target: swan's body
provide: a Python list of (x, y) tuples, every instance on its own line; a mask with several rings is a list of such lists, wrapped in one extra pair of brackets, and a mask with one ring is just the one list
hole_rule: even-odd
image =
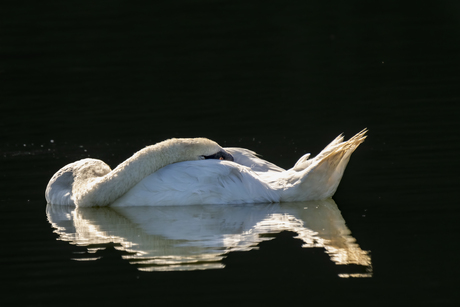
[[(342, 135), (338, 137), (313, 159), (307, 154), (300, 158), (293, 168), (285, 170), (256, 156), (255, 152), (240, 148), (222, 148), (212, 141), (205, 139), (178, 139), (168, 140), (146, 148), (140, 151), (111, 171), (103, 161), (92, 159), (84, 159), (68, 165), (57, 172), (49, 182), (46, 192), (47, 203), (82, 206), (151, 206), (205, 204), (222, 204), (301, 201), (325, 199), (332, 196), (335, 192), (351, 155), (364, 140), (366, 129), (344, 143)], [(223, 161), (222, 154), (220, 160), (204, 160), (203, 156), (212, 157), (220, 151), (228, 161)]]

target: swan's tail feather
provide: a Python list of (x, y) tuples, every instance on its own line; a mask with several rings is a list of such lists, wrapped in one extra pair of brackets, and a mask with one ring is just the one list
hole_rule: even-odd
[(347, 150), (354, 146), (355, 150), (357, 146), (363, 142), (366, 137), (365, 134), (367, 132), (367, 128), (361, 131), (347, 141), (343, 143), (343, 134), (340, 135), (321, 151), (321, 153), (314, 159), (318, 159), (318, 161), (324, 159), (330, 154), (336, 151), (341, 149), (343, 150)]
[(335, 138), (332, 142), (325, 147), (325, 149), (330, 148), (331, 148), (336, 145), (342, 142), (343, 142), (344, 137), (343, 134), (341, 134)]
[(327, 156), (336, 151), (344, 146), (348, 146), (351, 144), (356, 144), (355, 149), (361, 143), (363, 142), (366, 137), (365, 134), (367, 132), (367, 128), (361, 131), (347, 141), (343, 142), (344, 137), (342, 133), (338, 136), (330, 143), (313, 159), (308, 160), (310, 153), (303, 156), (298, 160), (293, 168), (296, 171), (301, 171), (306, 169), (310, 166), (314, 164), (315, 161), (321, 161), (327, 157)]
[(308, 174), (305, 181), (310, 182), (303, 185), (314, 187), (314, 191), (310, 191), (312, 195), (317, 195), (315, 199), (321, 199), (333, 196), (340, 182), (351, 155), (361, 143), (365, 140), (367, 129), (364, 129), (358, 133), (347, 141), (335, 144), (330, 148), (325, 148), (329, 151), (324, 155), (320, 155), (312, 165), (310, 169), (306, 170)]
[(327, 198), (333, 196), (340, 182), (351, 155), (361, 143), (365, 140), (367, 129), (364, 129), (358, 133), (347, 141), (343, 142), (343, 135), (339, 136), (333, 141), (314, 158), (303, 162), (301, 166), (305, 166), (305, 168), (300, 169), (297, 164), (293, 169), (299, 172), (300, 181), (295, 185), (295, 193), (286, 193), (287, 199), (291, 200), (294, 195), (298, 195), (299, 200), (314, 200)]

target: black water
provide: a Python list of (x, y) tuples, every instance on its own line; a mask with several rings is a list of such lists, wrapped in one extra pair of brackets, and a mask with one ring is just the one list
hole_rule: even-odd
[[(420, 2), (402, 1), (334, 1), (313, 3), (309, 1), (158, 1), (139, 3), (121, 1), (8, 1), (0, 3), (0, 117), (0, 147), (2, 300), (9, 306), (130, 305), (134, 304), (279, 305), (412, 305), (435, 306), (458, 305), (458, 240), (460, 212), (456, 193), (458, 189), (460, 45), (460, 5), (455, 1)], [(370, 136), (353, 155), (342, 182), (334, 198), (351, 235), (372, 260), (372, 277), (343, 279), (338, 275), (355, 268), (336, 265), (321, 247), (303, 249), (296, 233), (283, 230), (254, 250), (229, 252), (222, 261), (223, 269), (189, 271), (143, 272), (122, 257), (127, 253), (114, 244), (103, 244), (95, 254), (99, 261), (72, 261), (88, 249), (62, 240), (47, 220), (44, 190), (50, 177), (63, 165), (87, 156), (104, 160), (113, 167), (144, 146), (172, 137), (206, 136), (225, 146), (249, 147), (281, 167), (291, 167), (304, 152), (316, 153), (342, 131), (348, 138), (366, 126)]]

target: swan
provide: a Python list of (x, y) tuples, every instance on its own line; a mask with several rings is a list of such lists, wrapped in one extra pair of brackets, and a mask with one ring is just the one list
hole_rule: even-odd
[(219, 204), (270, 203), (318, 200), (329, 198), (333, 196), (338, 186), (351, 155), (366, 137), (367, 128), (346, 141), (340, 134), (315, 157), (309, 160), (310, 154), (303, 155), (291, 169), (285, 170), (259, 157), (251, 150), (233, 147), (223, 148), (213, 141), (205, 138), (171, 139), (149, 146), (139, 151), (112, 170), (107, 164), (100, 160), (87, 158), (68, 164), (55, 173), (46, 187), (45, 196), (47, 203), (54, 205), (71, 205), (79, 207), (110, 206), (120, 207), (129, 206), (161, 206), (203, 204)]

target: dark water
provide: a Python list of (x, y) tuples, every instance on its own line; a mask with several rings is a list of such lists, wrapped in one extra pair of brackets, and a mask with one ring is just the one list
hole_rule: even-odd
[[(460, 45), (460, 7), (454, 0), (431, 3), (392, 1), (334, 1), (319, 3), (300, 1), (173, 1), (138, 3), (122, 1), (42, 1), (12, 1), (0, 3), (0, 117), (0, 183), (2, 290), (2, 299), (7, 305), (40, 306), (161, 304), (252, 305), (421, 305), (426, 306), (458, 305), (458, 240), (460, 212), (456, 193), (458, 189)], [(152, 270), (163, 265), (133, 263), (133, 248), (126, 248), (126, 232), (117, 234), (118, 218), (136, 215), (111, 211), (77, 212), (81, 220), (111, 236), (89, 246), (75, 241), (76, 231), (63, 238), (68, 223), (57, 229), (48, 221), (44, 190), (50, 177), (63, 165), (88, 156), (104, 160), (113, 167), (144, 146), (172, 137), (206, 136), (223, 145), (250, 148), (281, 167), (290, 168), (304, 152), (316, 153), (342, 131), (348, 138), (366, 126), (370, 136), (353, 155), (336, 195), (333, 212), (342, 232), (342, 246), (351, 246), (367, 257), (364, 263), (337, 262), (330, 244), (321, 244), (322, 215), (306, 214), (303, 206), (294, 209), (265, 207), (231, 208), (230, 212), (214, 212), (215, 208), (197, 208), (201, 212), (235, 216), (247, 211), (246, 217), (267, 213), (248, 227), (256, 230), (241, 249), (212, 245), (198, 255), (214, 255), (212, 260), (200, 260), (200, 270)], [(304, 223), (302, 230), (293, 223), (277, 228), (266, 229), (266, 217), (293, 216)], [(215, 220), (210, 221), (207, 235), (222, 236), (222, 229), (212, 226)], [(319, 233), (308, 246), (307, 229)], [(169, 255), (183, 252), (168, 241)], [(158, 239), (163, 227), (145, 240)], [(180, 242), (190, 247), (198, 238)], [(234, 237), (245, 233), (227, 229)], [(214, 242), (205, 236), (197, 240)], [(149, 253), (148, 260), (157, 259)]]

